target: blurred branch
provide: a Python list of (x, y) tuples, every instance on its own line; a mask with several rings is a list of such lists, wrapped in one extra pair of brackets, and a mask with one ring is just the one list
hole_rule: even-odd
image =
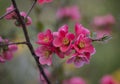
[(25, 19), (28, 17), (31, 12), (37, 1), (38, 0), (34, 0), (34, 3), (33, 1), (32, 5), (28, 11), (27, 15), (26, 15)]
[(26, 44), (28, 43), (26, 42), (14, 42), (14, 43), (2, 44), (0, 44), (0, 46), (5, 46), (17, 44), (15, 45)]
[(96, 39), (92, 39), (93, 43), (95, 41), (104, 41), (109, 40), (113, 37), (111, 36), (103, 36), (103, 37)]
[(18, 19), (21, 24), (23, 31), (26, 41), (27, 43), (28, 41), (27, 45), (31, 53), (35, 60), (38, 67), (40, 71), (47, 83), (48, 84), (50, 84), (50, 82), (47, 77), (40, 63), (39, 64), (39, 59), (36, 55), (35, 53), (32, 45), (29, 38), (27, 29), (24, 21), (20, 15), (19, 9), (17, 7), (16, 1), (15, 0), (11, 0), (14, 7), (15, 8), (17, 9), (15, 11), (18, 17)]
[(4, 18), (6, 16), (10, 14), (15, 11), (15, 9), (11, 11), (7, 13), (6, 13), (0, 17), (0, 20)]

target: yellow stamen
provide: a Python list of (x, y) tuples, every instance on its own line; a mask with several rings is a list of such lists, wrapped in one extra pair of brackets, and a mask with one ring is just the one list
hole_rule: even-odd
[(49, 40), (48, 36), (47, 38), (46, 36), (43, 40), (44, 42), (48, 42)]
[(66, 37), (65, 39), (64, 37), (63, 42), (64, 45), (68, 45), (69, 43), (69, 41)]
[(78, 46), (80, 47), (78, 48), (84, 48), (85, 47), (85, 43), (84, 42), (80, 42)]
[(44, 54), (46, 58), (48, 58), (50, 54), (50, 51), (45, 51)]

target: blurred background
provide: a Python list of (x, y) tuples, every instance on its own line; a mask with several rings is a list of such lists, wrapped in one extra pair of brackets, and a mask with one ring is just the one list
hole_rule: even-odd
[[(48, 4), (40, 5), (37, 3), (35, 7), (33, 9), (29, 16), (32, 18), (32, 25), (28, 27), (28, 31), (29, 33), (30, 39), (35, 49), (38, 45), (34, 43), (36, 42), (38, 33), (45, 30), (45, 29), (49, 28), (54, 31), (58, 29), (61, 25), (67, 24), (69, 25), (69, 29), (71, 32), (74, 31), (74, 25), (76, 21), (75, 21), (72, 19), (58, 19), (56, 15), (57, 11), (60, 7), (64, 7), (69, 6), (67, 7), (73, 6), (77, 6), (80, 14), (80, 17), (78, 21), (77, 19), (77, 22), (81, 23), (83, 26), (93, 31), (93, 29), (91, 25), (91, 22), (95, 16), (103, 16), (109, 14), (113, 15), (114, 19), (115, 17), (115, 22), (114, 26), (111, 27), (112, 33), (112, 39), (106, 43), (96, 43), (92, 44), (94, 45), (96, 49), (96, 53), (91, 59), (90, 64), (84, 66), (80, 68), (76, 68), (72, 65), (65, 64), (65, 60), (62, 60), (58, 58), (55, 58), (54, 63), (51, 67), (44, 66), (52, 73), (53, 77), (53, 79), (51, 76), (51, 80), (52, 80), (58, 84), (62, 84), (62, 80), (69, 79), (67, 78), (78, 76), (76, 77), (81, 77), (85, 80), (86, 80), (87, 84), (99, 84), (101, 78), (105, 75), (109, 74), (113, 76), (116, 80), (120, 82), (120, 30), (120, 10), (119, 12), (120, 4), (119, 6), (120, 0), (53, 0), (53, 2)], [(0, 63), (0, 84), (39, 84), (40, 79), (39, 76), (40, 75), (37, 68), (36, 64), (30, 52), (26, 46), (24, 45), (19, 45), (19, 49), (18, 50), (15, 54), (13, 59), (4, 63)], [(13, 21), (9, 21), (5, 19), (1, 19), (3, 20), (0, 20), (0, 36), (4, 37), (5, 38), (9, 38), (9, 40), (14, 42), (25, 41), (24, 36), (21, 28), (16, 27), (14, 24), (14, 19)], [(20, 10), (21, 11), (25, 11), (27, 12), (33, 1), (34, 0), (16, 0), (17, 3)], [(6, 12), (6, 8), (10, 6), (11, 4), (10, 0), (0, 0), (0, 16), (1, 16)]]

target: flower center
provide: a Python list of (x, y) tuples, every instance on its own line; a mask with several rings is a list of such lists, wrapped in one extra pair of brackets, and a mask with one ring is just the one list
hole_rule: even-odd
[(44, 54), (46, 58), (49, 58), (49, 55), (52, 53), (49, 51), (45, 51)]
[(42, 40), (45, 42), (49, 42), (49, 38), (47, 37), (46, 37)]
[(63, 42), (64, 45), (68, 45), (69, 43), (69, 41), (66, 37), (65, 39), (64, 37)]
[(79, 62), (81, 59), (81, 57), (76, 57), (75, 62)]
[(81, 42), (78, 44), (79, 48), (84, 48), (85, 47), (85, 43), (83, 42)]

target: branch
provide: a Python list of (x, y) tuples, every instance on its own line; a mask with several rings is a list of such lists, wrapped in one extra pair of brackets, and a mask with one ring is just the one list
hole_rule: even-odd
[(34, 0), (33, 4), (32, 5), (28, 11), (27, 15), (26, 15), (25, 19), (28, 17), (31, 12), (37, 1), (38, 0)]
[(98, 38), (100, 39), (92, 39), (93, 42), (98, 41), (103, 41), (103, 38)]
[(39, 59), (38, 58), (34, 52), (34, 50), (29, 38), (26, 26), (24, 22), (24, 21), (20, 15), (19, 9), (17, 7), (16, 1), (15, 0), (11, 0), (14, 7), (15, 8), (17, 9), (15, 11), (18, 17), (18, 19), (21, 24), (24, 34), (26, 41), (27, 42), (29, 43), (27, 45), (28, 47), (36, 62), (37, 66), (38, 66), (40, 71), (47, 83), (48, 84), (50, 84), (50, 82), (47, 77), (40, 63), (39, 64)]
[(6, 16), (10, 14), (15, 11), (15, 9), (11, 11), (7, 13), (6, 13), (0, 17), (0, 20), (4, 18)]
[(96, 39), (92, 39), (93, 43), (95, 41), (106, 41), (111, 39), (113, 37), (111, 36), (103, 36), (103, 37)]
[(12, 43), (4, 44), (0, 44), (0, 46), (5, 46), (17, 44), (15, 45), (26, 44), (28, 43), (26, 42), (14, 42)]

